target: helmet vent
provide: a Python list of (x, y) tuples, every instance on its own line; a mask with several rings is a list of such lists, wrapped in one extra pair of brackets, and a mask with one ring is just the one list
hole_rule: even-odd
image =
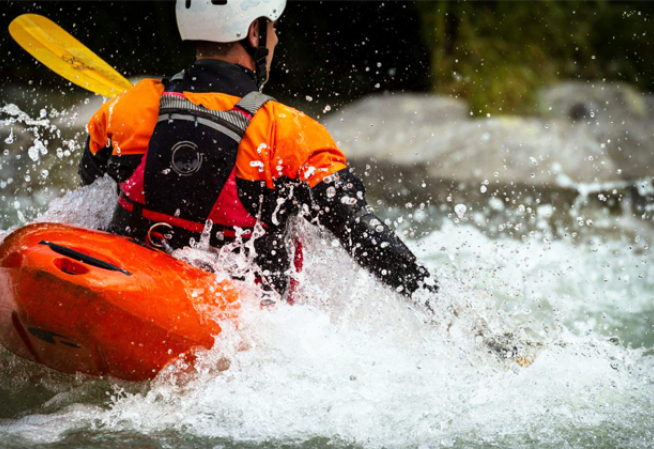
[(186, 0), (185, 5), (185, 6), (188, 10), (191, 6), (191, 0)]
[(227, 0), (211, 0), (211, 3), (214, 5), (225, 5), (227, 4)]

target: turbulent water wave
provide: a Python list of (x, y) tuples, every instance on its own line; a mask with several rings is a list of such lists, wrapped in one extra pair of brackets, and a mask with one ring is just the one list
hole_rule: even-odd
[[(490, 239), (472, 227), (449, 224), (428, 236), (408, 243), (440, 278), (441, 294), (429, 299), (438, 311), (433, 317), (419, 303), (409, 302), (380, 284), (350, 260), (329, 234), (323, 234), (300, 222), (306, 253), (298, 304), (260, 308), (261, 292), (247, 283), (240, 285), (244, 312), (239, 330), (228, 328), (218, 337), (214, 349), (200, 353), (200, 362), (192, 371), (171, 367), (150, 383), (136, 384), (61, 375), (1, 351), (0, 394), (6, 404), (0, 420), (0, 447), (111, 447), (116, 444), (146, 444), (156, 447), (257, 447), (262, 445), (312, 447), (425, 447), (506, 446), (577, 447), (650, 446), (654, 440), (654, 384), (651, 330), (653, 273), (646, 262), (650, 251), (645, 242), (614, 240), (561, 241)], [(88, 199), (110, 198), (114, 191), (110, 182), (102, 181), (91, 187), (73, 192), (54, 203), (41, 219), (98, 228), (109, 219), (106, 203)], [(483, 339), (507, 333), (516, 341), (536, 341), (543, 344), (530, 367), (500, 360)], [(177, 255), (189, 259), (201, 257), (196, 248)], [(215, 367), (224, 358), (230, 359), (230, 369), (221, 372)], [(485, 335), (478, 334), (482, 322)]]
[[(485, 447), (651, 447), (654, 443), (654, 340), (652, 327), (654, 278), (648, 239), (630, 232), (603, 236), (563, 234), (557, 239), (546, 231), (526, 233), (521, 239), (491, 238), (465, 220), (464, 208), (452, 220), (426, 208), (412, 218), (425, 233), (408, 240), (409, 246), (439, 279), (441, 294), (419, 293), (412, 302), (388, 289), (351, 261), (335, 239), (304, 222), (294, 224), (305, 249), (305, 268), (294, 276), (301, 282), (293, 307), (279, 300), (273, 307), (261, 307), (262, 296), (244, 257), (203, 252), (201, 240), (195, 248), (176, 251), (175, 256), (202, 265), (211, 264), (220, 278), (238, 272), (247, 279), (239, 285), (243, 312), (238, 329), (227, 327), (216, 339), (214, 349), (200, 353), (195, 367), (171, 366), (151, 382), (129, 383), (80, 375), (70, 377), (13, 356), (0, 346), (0, 448), (109, 447), (137, 446), (186, 448), (207, 447)], [(18, 202), (4, 218), (14, 226), (30, 220), (65, 223), (96, 229), (107, 226), (116, 200), (115, 184), (107, 178), (51, 201), (56, 189), (49, 189), (46, 210), (26, 210), (27, 197), (46, 185), (45, 179), (14, 192)], [(19, 178), (51, 168), (44, 156), (25, 164), (5, 153), (3, 175)], [(44, 117), (34, 122), (18, 110), (4, 108), (10, 126), (29, 122), (31, 134), (52, 126)], [(50, 155), (68, 176), (76, 158), (62, 150)]]

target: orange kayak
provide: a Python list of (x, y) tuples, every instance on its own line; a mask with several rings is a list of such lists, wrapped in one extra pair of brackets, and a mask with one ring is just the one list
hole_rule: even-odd
[(217, 281), (215, 275), (191, 266), (162, 252), (150, 249), (126, 238), (106, 233), (57, 224), (32, 224), (10, 234), (0, 246), (0, 342), (13, 353), (62, 372), (106, 375), (129, 380), (142, 380), (154, 377), (156, 373), (183, 354), (191, 359), (196, 348), (212, 348), (214, 337), (221, 332), (220, 322), (236, 322), (240, 306), (238, 293), (229, 281)]

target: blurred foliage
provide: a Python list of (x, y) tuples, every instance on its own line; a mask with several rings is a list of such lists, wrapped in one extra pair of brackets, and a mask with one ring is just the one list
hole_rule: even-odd
[(561, 79), (601, 79), (626, 81), (635, 84), (642, 90), (650, 91), (654, 89), (654, 80), (651, 76), (651, 69), (654, 62), (650, 44), (654, 2), (610, 2), (601, 0), (572, 2), (562, 1), (497, 1), (479, 2), (457, 1), (432, 1), (420, 2), (416, 5), (422, 16), (422, 32), (431, 56), (431, 85), (433, 91), (464, 98), (469, 102), (474, 113), (533, 113), (538, 88)]

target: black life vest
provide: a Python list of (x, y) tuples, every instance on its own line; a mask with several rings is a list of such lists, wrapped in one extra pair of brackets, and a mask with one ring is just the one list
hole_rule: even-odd
[(257, 218), (247, 211), (240, 200), (235, 177), (236, 159), (240, 142), (253, 117), (260, 108), (273, 98), (258, 92), (252, 92), (244, 96), (230, 111), (215, 111), (194, 104), (179, 92), (165, 92), (160, 99), (159, 117), (147, 149), (137, 169), (128, 180), (120, 184), (119, 206), (110, 227), (112, 232), (126, 234), (145, 240), (148, 230), (156, 223), (167, 223), (173, 227), (171, 244), (175, 247), (180, 247), (188, 244), (189, 236), (195, 236), (203, 230), (208, 219), (212, 221), (212, 244), (221, 245), (221, 239), (235, 236), (235, 227), (245, 228), (245, 238), (257, 222)]

